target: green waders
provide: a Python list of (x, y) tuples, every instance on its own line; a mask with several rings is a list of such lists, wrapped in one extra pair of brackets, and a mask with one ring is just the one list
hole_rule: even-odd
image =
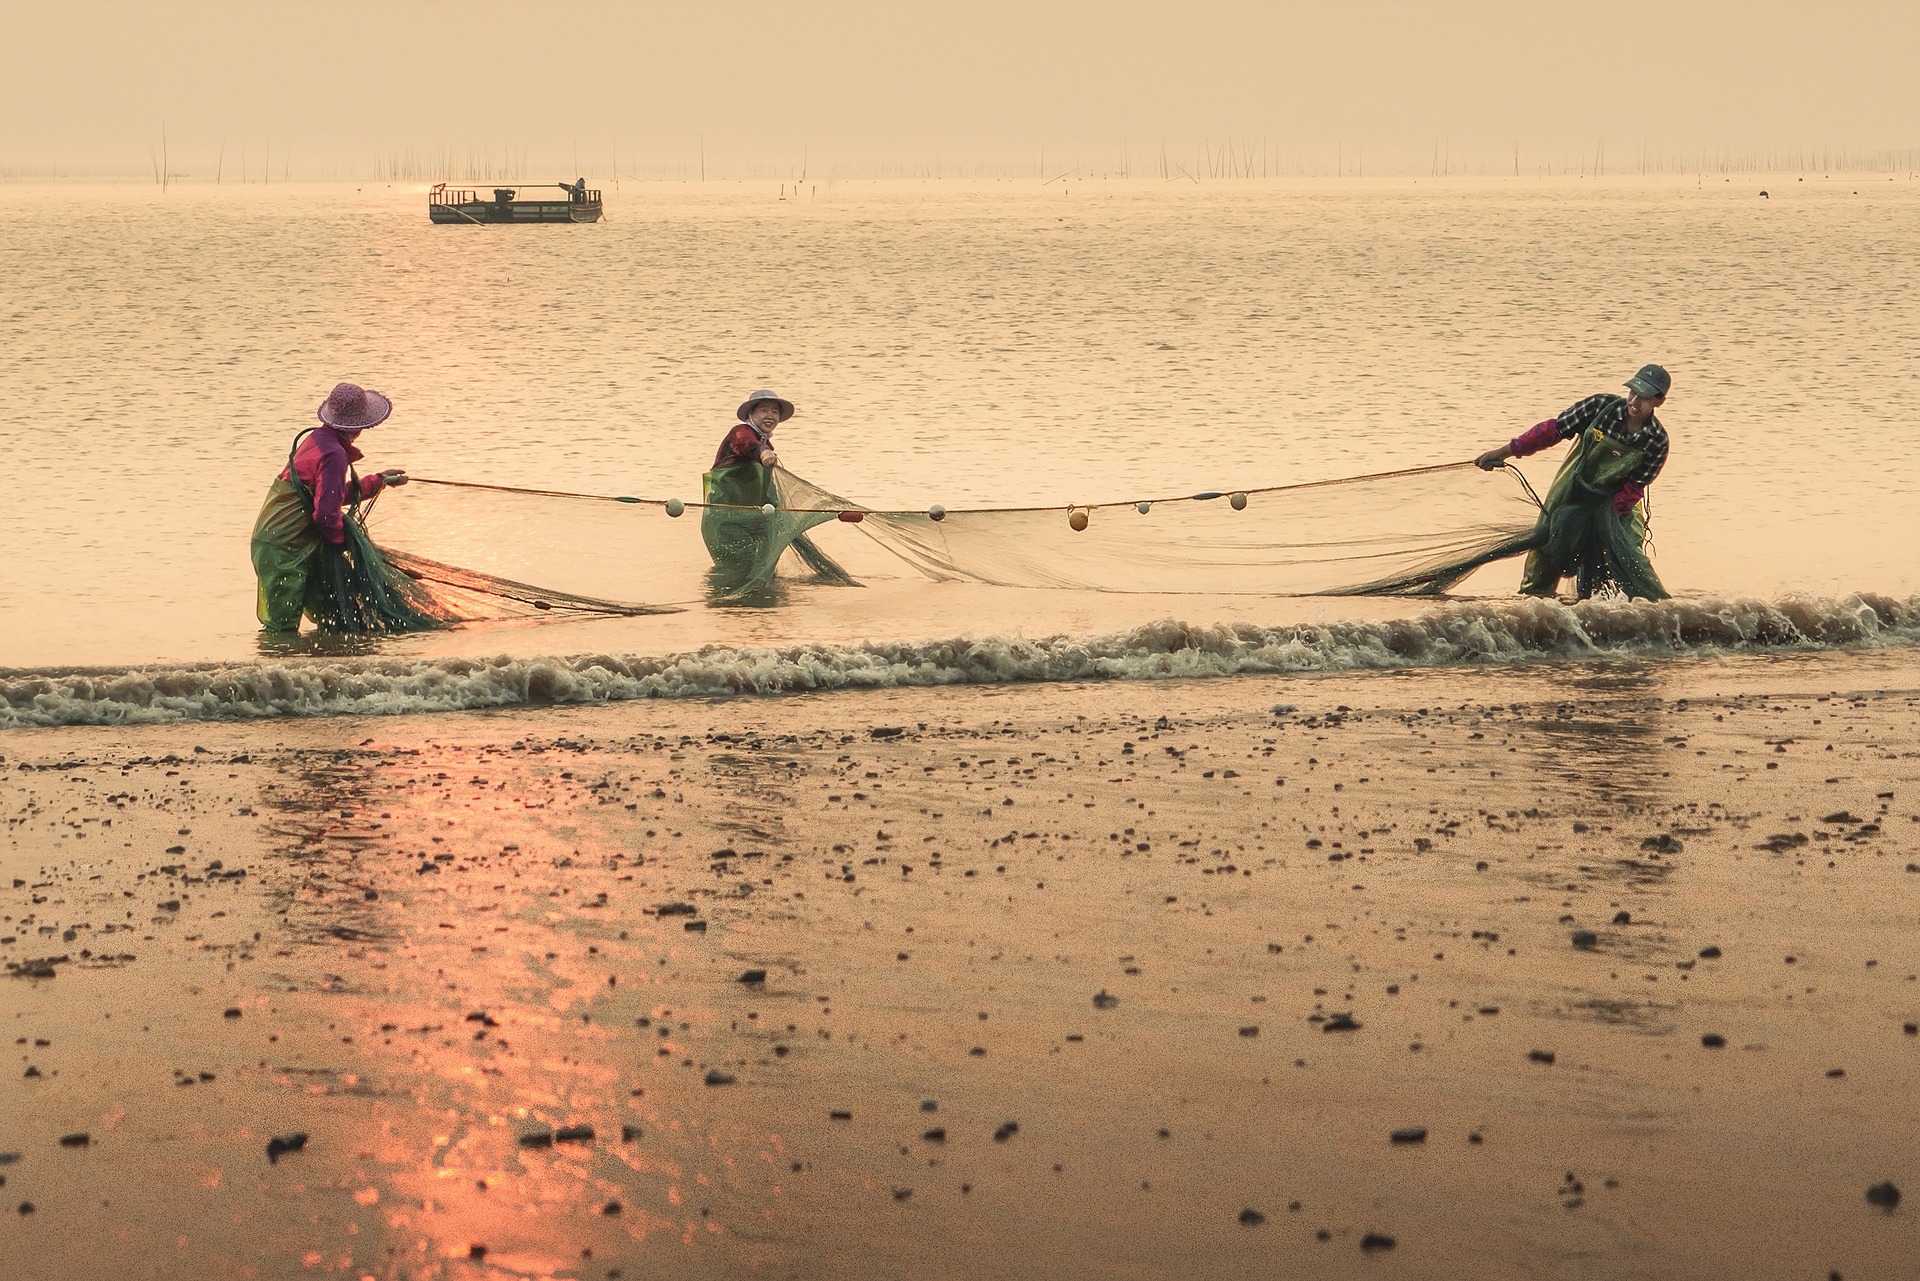
[(314, 586), (314, 566), (324, 542), (311, 516), (311, 494), (293, 481), (276, 479), (261, 509), (252, 534), (251, 555), (257, 578), (257, 615), (263, 627), (271, 631), (296, 632)]
[(293, 467), (293, 457), (308, 428), (297, 435), (289, 455), (288, 478), (274, 481), (254, 527), (250, 551), (257, 578), (257, 616), (266, 630), (296, 632), (303, 614), (324, 630), (353, 634), (394, 633), (440, 628), (458, 620), (452, 611), (436, 600), (428, 589), (393, 567), (366, 533), (359, 509), (359, 479), (349, 466), (347, 492), (354, 502), (343, 515), (344, 543), (336, 547), (327, 545), (312, 517), (314, 497)]
[(1545, 499), (1533, 536), (1538, 542), (1527, 558), (1520, 589), (1524, 595), (1554, 596), (1563, 577), (1574, 576), (1579, 597), (1585, 600), (1612, 582), (1633, 599), (1663, 600), (1670, 597), (1645, 554), (1646, 524), (1644, 502), (1623, 517), (1612, 508), (1612, 496), (1628, 481), (1643, 459), (1643, 452), (1615, 440), (1592, 427), (1581, 436), (1560, 469)]
[[(770, 589), (780, 557), (790, 547), (820, 582), (856, 586), (855, 580), (806, 536), (806, 531), (836, 518), (832, 512), (796, 511), (781, 506), (773, 470), (756, 463), (744, 461), (704, 473), (701, 533), (713, 563), (709, 582), (722, 597), (745, 599)], [(762, 510), (769, 502), (777, 507), (771, 515)]]

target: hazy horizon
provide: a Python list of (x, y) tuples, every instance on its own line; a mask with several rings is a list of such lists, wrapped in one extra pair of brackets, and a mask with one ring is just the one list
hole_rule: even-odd
[(169, 172), (196, 180), (272, 177), (462, 177), (495, 174), (726, 178), (1103, 174), (1521, 172), (1739, 167), (1912, 167), (1920, 156), (1920, 6), (1905, 4), (1698, 3), (1676, 9), (1632, 0), (1544, 5), (1492, 0), (1439, 4), (951, 3), (510, 4), (467, 2), (245, 4), (206, 0), (159, 4), (11, 0), (0, 8), (0, 175), (146, 175), (165, 146)]

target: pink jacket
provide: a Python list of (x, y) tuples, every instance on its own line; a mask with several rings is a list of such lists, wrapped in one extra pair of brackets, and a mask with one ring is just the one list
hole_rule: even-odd
[[(337, 545), (345, 542), (343, 509), (347, 502), (346, 485), (350, 465), (363, 457), (362, 451), (343, 440), (333, 428), (321, 427), (310, 432), (301, 442), (294, 455), (291, 468), (282, 470), (280, 480), (292, 480), (291, 472), (296, 472), (314, 496), (313, 520), (327, 543)], [(379, 492), (385, 477), (375, 474), (359, 478), (359, 498), (363, 500)]]

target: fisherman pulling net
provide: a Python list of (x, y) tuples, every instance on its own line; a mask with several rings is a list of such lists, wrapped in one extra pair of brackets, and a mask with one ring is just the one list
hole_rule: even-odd
[(379, 546), (367, 533), (366, 516), (383, 490), (409, 483), (405, 469), (394, 468), (361, 478), (352, 465), (364, 456), (355, 443), (362, 432), (385, 421), (393, 407), (385, 395), (341, 382), (318, 409), (319, 424), (296, 434), (285, 468), (271, 486), (253, 529), (251, 553), (257, 579), (257, 616), (266, 632), (296, 633), (303, 615), (323, 630), (349, 634), (391, 634), (443, 628), (460, 622), (557, 610), (628, 615), (671, 611), (547, 590)]

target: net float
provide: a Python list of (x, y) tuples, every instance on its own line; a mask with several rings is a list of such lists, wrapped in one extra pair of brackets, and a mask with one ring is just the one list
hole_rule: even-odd
[(766, 503), (761, 506), (760, 511), (763, 516), (771, 517), (776, 513), (777, 509), (775, 505), (771, 503)]
[(1143, 515), (1148, 514), (1152, 505), (1150, 501), (1143, 500), (1135, 504), (1136, 510)]
[(1082, 508), (1074, 508), (1069, 510), (1068, 521), (1071, 528), (1076, 531), (1082, 531), (1087, 528), (1089, 517), (1087, 510)]
[(674, 518), (680, 517), (685, 512), (685, 505), (679, 498), (672, 498), (665, 503), (665, 511), (668, 516)]
[(1230, 495), (1229, 500), (1231, 507), (1237, 511), (1246, 509), (1248, 498), (1244, 492), (1236, 492)]
[(838, 512), (838, 520), (845, 523), (860, 523), (863, 519), (863, 513), (859, 511), (849, 510)]
[(946, 515), (946, 509), (941, 504), (934, 504), (928, 510), (927, 514), (932, 521), (939, 522), (944, 520)]

